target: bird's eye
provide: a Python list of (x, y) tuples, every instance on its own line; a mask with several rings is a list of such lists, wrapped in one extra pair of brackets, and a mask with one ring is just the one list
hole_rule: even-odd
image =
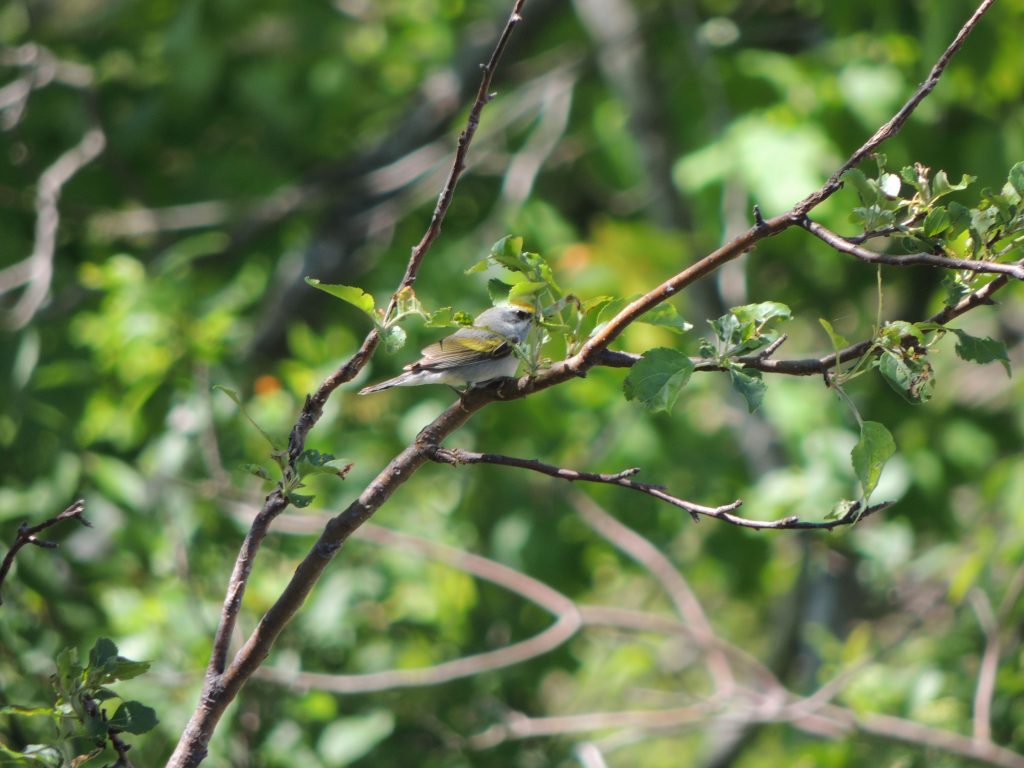
[(529, 311), (525, 310), (516, 310), (515, 313), (516, 318), (521, 320), (531, 317), (533, 313)]

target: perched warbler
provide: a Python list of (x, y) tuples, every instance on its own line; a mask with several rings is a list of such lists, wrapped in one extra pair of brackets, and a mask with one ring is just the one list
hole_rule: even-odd
[(513, 348), (525, 340), (534, 318), (534, 310), (527, 305), (511, 305), (490, 308), (476, 317), (471, 327), (463, 327), (447, 337), (423, 349), (421, 359), (404, 367), (405, 372), (396, 377), (362, 389), (358, 394), (368, 394), (399, 386), (414, 386), (437, 383), (468, 386), (515, 374), (519, 361)]

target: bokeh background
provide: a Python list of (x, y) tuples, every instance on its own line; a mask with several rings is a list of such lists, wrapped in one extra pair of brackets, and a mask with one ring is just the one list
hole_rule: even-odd
[[(271, 0), (9, 0), (0, 7), (0, 269), (22, 262), (36, 242), (37, 189), (44, 170), (98, 127), (106, 145), (64, 188), (49, 298), (18, 320), (24, 289), (2, 272), (9, 323), (0, 340), (0, 541), (10, 542), (21, 519), (44, 520), (81, 495), (94, 529), (58, 528), (59, 551), (23, 550), (0, 607), (0, 703), (45, 703), (56, 652), (112, 636), (126, 656), (154, 660), (150, 673), (118, 689), (158, 709), (160, 728), (133, 741), (137, 766), (165, 761), (196, 701), (227, 578), (248, 520), (267, 490), (241, 466), (268, 462), (269, 447), (215, 384), (237, 390), (255, 421), (283, 441), (306, 395), (356, 347), (369, 328), (365, 316), (303, 283), (305, 275), (389, 296), (427, 223), (480, 72), (511, 4), (449, 0), (275, 2)], [(463, 272), (509, 232), (553, 260), (561, 285), (578, 296), (640, 294), (750, 225), (752, 204), (773, 216), (812, 191), (908, 97), (974, 8), (964, 0), (575, 0), (531, 0), (506, 54), (448, 219), (416, 286), (425, 305), (478, 311), (489, 303), (484, 279)], [(576, 602), (673, 615), (655, 579), (580, 517), (589, 499), (655, 544), (685, 577), (719, 637), (757, 659), (798, 695), (844, 673), (833, 701), (855, 713), (881, 713), (968, 735), (983, 654), (998, 639), (990, 724), (995, 742), (1024, 750), (1024, 657), (1019, 644), (1024, 530), (1021, 383), (1000, 368), (958, 361), (948, 340), (935, 355), (936, 397), (911, 407), (874, 374), (849, 388), (863, 416), (887, 424), (899, 446), (875, 496), (898, 504), (850, 530), (758, 533), (704, 520), (624, 490), (575, 486), (501, 467), (426, 466), (374, 517), (374, 523), (495, 560), (547, 584)], [(581, 742), (599, 744), (610, 766), (964, 765), (963, 757), (859, 733), (809, 733), (790, 722), (761, 724), (741, 701), (711, 704), (707, 654), (685, 633), (592, 626), (554, 650), (518, 665), (438, 686), (345, 695), (254, 679), (220, 725), (208, 764), (239, 766), (550, 766), (579, 764)], [(697, 374), (671, 414), (650, 415), (622, 398), (621, 371), (604, 369), (531, 398), (485, 409), (451, 443), (603, 472), (634, 466), (681, 497), (712, 505), (743, 497), (747, 516), (820, 518), (858, 490), (848, 462), (857, 424), (819, 379), (770, 378), (765, 406), (752, 416), (721, 374)], [(449, 565), (390, 545), (354, 540), (342, 551), (267, 663), (276, 670), (350, 674), (426, 666), (532, 636), (552, 621), (538, 605)], [(1024, 1), (1001, 0), (975, 31), (935, 91), (885, 150), (893, 167), (916, 162), (998, 189), (1024, 152)], [(794, 309), (782, 357), (829, 352), (819, 317), (852, 340), (868, 337), (878, 309), (876, 271), (792, 231), (767, 242), (673, 302), (695, 328), (684, 336), (637, 325), (616, 346), (633, 352), (666, 345), (694, 354), (709, 319), (738, 304), (774, 299)], [(348, 478), (311, 481), (317, 500), (268, 540), (256, 565), (240, 624), (250, 631), (312, 541), (317, 515), (340, 510), (454, 395), (444, 388), (398, 390), (360, 399), (352, 386), (336, 393), (308, 445), (354, 463)], [(702, 715), (661, 731), (613, 728), (530, 739), (473, 739), (514, 712), (538, 716), (694, 706)], [(941, 274), (923, 269), (883, 271), (885, 319), (918, 320), (942, 306)], [(1022, 291), (1014, 286), (957, 325), (1007, 342), (1014, 365), (1024, 364)], [(357, 385), (391, 375), (437, 333), (410, 322), (410, 346), (394, 357), (379, 352)], [(48, 738), (43, 724), (0, 716), (2, 739), (13, 747)], [(816, 212), (833, 229), (849, 233), (854, 194), (844, 190)], [(9, 88), (34, 76), (29, 94)]]

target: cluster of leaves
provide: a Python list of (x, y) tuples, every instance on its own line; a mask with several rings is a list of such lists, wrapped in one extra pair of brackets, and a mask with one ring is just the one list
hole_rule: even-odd
[(79, 663), (77, 648), (64, 649), (56, 658), (56, 672), (51, 679), (55, 700), (52, 706), (30, 707), (8, 705), (0, 708), (0, 714), (21, 717), (43, 717), (52, 720), (56, 735), (52, 743), (30, 745), (18, 752), (0, 743), (0, 756), (4, 765), (33, 766), (40, 768), (61, 768), (65, 766), (82, 766), (107, 752), (109, 746), (122, 753), (128, 748), (119, 738), (120, 733), (143, 734), (154, 728), (158, 722), (155, 711), (138, 701), (123, 699), (108, 686), (113, 683), (134, 678), (149, 670), (149, 662), (133, 661), (118, 655), (117, 646), (108, 638), (100, 638), (90, 651), (87, 665)]
[[(951, 183), (945, 171), (941, 170), (932, 175), (930, 169), (920, 164), (904, 167), (897, 173), (886, 169), (886, 156), (877, 155), (877, 175), (869, 177), (859, 169), (850, 169), (843, 177), (856, 191), (861, 204), (852, 211), (850, 220), (862, 228), (864, 239), (877, 236), (897, 236), (905, 250), (982, 261), (1007, 262), (1019, 260), (1024, 252), (1024, 162), (1018, 162), (1010, 168), (1006, 181), (998, 192), (986, 188), (981, 191), (978, 206), (970, 207), (946, 198), (971, 186), (976, 179), (965, 173), (957, 183)], [(976, 287), (977, 272), (955, 272), (946, 277), (947, 305), (954, 305)]]
[(751, 413), (757, 410), (762, 402), (766, 388), (761, 371), (746, 368), (741, 358), (761, 352), (780, 339), (779, 324), (791, 318), (790, 308), (778, 302), (765, 302), (736, 307), (710, 323), (714, 339), (701, 339), (699, 343), (700, 358), (695, 360), (681, 352), (666, 347), (647, 351), (633, 367), (623, 383), (627, 400), (635, 400), (650, 411), (670, 411), (697, 365), (722, 369), (728, 372), (732, 386), (744, 398)]
[(218, 385), (214, 387), (223, 392), (238, 406), (240, 411), (271, 447), (270, 457), (280, 470), (280, 479), (276, 481), (262, 464), (248, 463), (243, 466), (245, 470), (271, 484), (279, 484), (282, 492), (295, 507), (300, 508), (308, 507), (314, 499), (313, 495), (297, 493), (299, 489), (305, 487), (303, 480), (314, 475), (331, 475), (343, 479), (352, 468), (352, 464), (347, 462), (339, 466), (340, 459), (331, 454), (312, 449), (306, 449), (300, 454), (293, 467), (289, 462), (288, 449), (262, 427), (246, 410), (238, 393), (233, 390)]
[[(497, 241), (486, 256), (464, 271), (467, 275), (485, 273), (489, 276), (487, 288), (492, 305), (525, 304), (532, 307), (538, 319), (527, 340), (518, 351), (530, 374), (534, 374), (550, 361), (541, 352), (553, 341), (552, 357), (572, 355), (612, 317), (632, 300), (603, 295), (584, 300), (563, 292), (557, 283), (551, 263), (541, 254), (523, 250), (523, 237), (509, 235)], [(377, 306), (372, 295), (355, 286), (326, 284), (307, 276), (307, 283), (363, 311), (380, 331), (387, 351), (394, 352), (404, 347), (407, 335), (398, 324), (410, 316), (421, 317), (427, 327), (459, 327), (473, 324), (472, 316), (465, 312), (447, 307), (432, 311), (426, 310), (411, 288), (404, 288), (397, 294), (392, 312)], [(691, 327), (670, 304), (662, 304), (646, 314), (640, 321), (681, 332)]]

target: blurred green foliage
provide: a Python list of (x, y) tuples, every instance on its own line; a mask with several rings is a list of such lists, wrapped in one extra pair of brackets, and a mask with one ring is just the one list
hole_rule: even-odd
[[(5, 109), (0, 178), (0, 270), (32, 252), (38, 177), (98, 119), (108, 148), (65, 187), (50, 299), (26, 327), (0, 336), (0, 543), (6, 547), (21, 520), (44, 520), (81, 495), (94, 529), (59, 529), (60, 550), (23, 549), (5, 586), (0, 631), (0, 705), (44, 706), (59, 652), (111, 636), (129, 657), (153, 661), (147, 674), (118, 684), (118, 694), (154, 707), (160, 724), (132, 741), (137, 766), (165, 761), (196, 702), (228, 576), (249, 519), (266, 490), (245, 465), (270, 465), (268, 444), (215, 384), (236, 393), (246, 412), (281, 446), (307, 394), (357, 347), (372, 321), (303, 282), (358, 285), (384, 306), (428, 220), (484, 57), (508, 11), (508, 3), (423, 0), (330, 3), (11, 0), (0, 7), (0, 42), (8, 51), (32, 42), (92, 71), (92, 87), (55, 82), (32, 92), (16, 120)], [(858, 663), (837, 701), (859, 712), (881, 712), (968, 734), (984, 636), (972, 606), (986, 600), (1005, 629), (992, 709), (993, 739), (1024, 751), (1024, 661), (1019, 643), (1019, 568), (1024, 556), (1024, 423), (1021, 384), (998, 365), (963, 362), (949, 339), (928, 354), (938, 382), (928, 403), (911, 405), (874, 374), (849, 382), (845, 392), (865, 420), (886, 425), (898, 449), (879, 477), (850, 465), (860, 425), (818, 378), (770, 377), (754, 415), (723, 373), (692, 373), (683, 391), (652, 396), (672, 411), (651, 413), (623, 399), (623, 371), (610, 369), (481, 413), (449, 442), (599, 472), (642, 466), (642, 479), (711, 506), (743, 497), (748, 517), (824, 519), (836, 501), (866, 492), (898, 504), (852, 528), (830, 534), (758, 533), (705, 521), (621, 488), (580, 489), (664, 551), (689, 581), (718, 634), (764, 662), (801, 694)], [(814, 189), (910, 95), (973, 8), (960, 0), (636, 2), (639, 81), (616, 80), (573, 4), (531, 0), (503, 63), (449, 215), (415, 288), (424, 306), (476, 313), (489, 304), (488, 277), (465, 272), (509, 232), (551, 260), (560, 289), (579, 297), (626, 299), (650, 289), (751, 223), (751, 204), (776, 215)], [(467, 740), (513, 711), (537, 715), (681, 705), (709, 692), (703, 660), (678, 636), (589, 627), (556, 651), (501, 671), (432, 687), (343, 696), (253, 680), (229, 711), (211, 746), (210, 765), (539, 766), (572, 764), (577, 736), (515, 741), (476, 751)], [(548, 614), (518, 596), (438, 562), (355, 539), (347, 545), (271, 654), (271, 667), (350, 674), (429, 665), (523, 639), (551, 624)], [(496, 559), (582, 603), (671, 612), (649, 574), (607, 543), (579, 518), (559, 481), (506, 468), (426, 466), (391, 498), (374, 522)], [(793, 311), (779, 357), (823, 356), (834, 344), (817, 320), (852, 342), (873, 337), (879, 313), (876, 268), (837, 254), (804, 232), (786, 232), (669, 302), (693, 330), (636, 324), (614, 346), (637, 353), (660, 348), (691, 356), (727, 342), (727, 308), (779, 301)], [(885, 150), (893, 170), (917, 162), (998, 192), (1024, 152), (1024, 55), (1019, 42), (1024, 0), (1004, 0), (982, 21), (933, 93)], [(454, 395), (434, 386), (356, 398), (357, 386), (392, 374), (442, 331), (409, 317), (409, 345), (393, 357), (380, 350), (356, 385), (335, 392), (307, 447), (354, 463), (343, 481), (329, 473), (306, 477), (304, 520), (343, 508)], [(735, 766), (958, 765), (946, 755), (860, 736), (824, 741), (778, 723), (755, 730), (735, 757)], [(246, 633), (274, 600), (314, 538), (282, 524), (256, 561), (240, 624)], [(729, 734), (709, 725), (622, 743), (608, 755), (612, 765), (664, 766), (707, 759)], [(915, 322), (939, 310), (953, 291), (938, 270), (883, 268), (882, 320)], [(1019, 371), (1024, 305), (1015, 286), (956, 323), (968, 359), (999, 359), (966, 339), (1005, 341)], [(851, 184), (814, 213), (830, 229), (851, 235), (892, 208), (868, 185)], [(0, 713), (0, 741), (16, 749), (48, 738), (40, 723)], [(926, 217), (920, 237), (941, 236), (978, 197), (951, 190), (947, 212)], [(657, 138), (669, 164), (645, 163)], [(0, 86), (25, 73), (5, 64)], [(646, 87), (646, 119), (635, 117)]]

